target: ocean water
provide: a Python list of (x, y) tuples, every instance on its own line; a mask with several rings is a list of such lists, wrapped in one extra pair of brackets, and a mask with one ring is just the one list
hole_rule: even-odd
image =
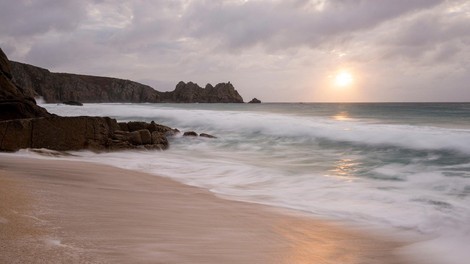
[(470, 104), (461, 103), (445, 104), (432, 103), (426, 104), (298, 104), (294, 103), (274, 104), (86, 104), (82, 107), (48, 104), (43, 105), (51, 112), (66, 116), (89, 115), (110, 116), (120, 121), (153, 121), (186, 131), (205, 132), (218, 137), (217, 139), (176, 137), (170, 138), (170, 149), (166, 151), (119, 152), (96, 154), (89, 152), (76, 152), (77, 159), (103, 163), (169, 177), (186, 184), (202, 187), (225, 197), (298, 210), (323, 218), (344, 221), (351, 224), (416, 235), (417, 241), (404, 250), (418, 254), (426, 254), (437, 263), (468, 263), (470, 239)]

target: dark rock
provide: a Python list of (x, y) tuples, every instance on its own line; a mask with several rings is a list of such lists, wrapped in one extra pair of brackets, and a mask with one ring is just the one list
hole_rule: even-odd
[(170, 137), (168, 136), (173, 136), (181, 132), (177, 129), (175, 128), (170, 130), (169, 130), (165, 132), (165, 136)]
[(112, 138), (113, 139), (121, 141), (129, 141), (130, 137), (130, 132), (126, 131), (116, 130), (113, 135)]
[(127, 123), (128, 131), (131, 132), (140, 130), (145, 129), (147, 129), (148, 123), (144, 122), (132, 121)]
[(125, 131), (129, 131), (128, 123), (124, 122), (118, 122), (118, 127), (119, 125), (120, 130)]
[(261, 103), (261, 101), (259, 99), (255, 98), (254, 98), (248, 103)]
[(211, 138), (218, 138), (214, 136), (209, 134), (203, 133), (202, 133), (198, 136), (202, 137)]
[(106, 149), (107, 142), (112, 136), (113, 132), (108, 123), (107, 118), (101, 117), (59, 117), (55, 117), (14, 120), (4, 121), (0, 122), (0, 137), (2, 140), (0, 143), (0, 150), (7, 151), (15, 151), (24, 148), (45, 148), (53, 150), (77, 150), (84, 149), (101, 150)]
[(174, 134), (174, 129), (170, 128), (170, 127), (155, 123), (153, 120), (150, 124), (148, 124), (146, 128), (151, 132), (158, 131), (156, 132), (164, 133), (170, 135), (170, 134)]
[(219, 83), (214, 88), (211, 84), (207, 84), (205, 88), (202, 88), (196, 84), (192, 82), (185, 83), (181, 81), (177, 85), (174, 91), (161, 93), (160, 98), (162, 102), (189, 103), (243, 103), (243, 99), (230, 82), (226, 83)]
[(198, 135), (196, 132), (192, 131), (187, 131), (189, 132), (184, 132), (183, 136), (190, 136), (197, 137)]
[(139, 131), (134, 131), (129, 133), (129, 142), (134, 145), (142, 145), (143, 142), (142, 141), (141, 135)]
[(145, 129), (137, 131), (140, 133), (141, 141), (142, 139), (142, 144), (145, 145), (152, 144), (151, 134), (149, 130)]
[(154, 146), (155, 145), (159, 147), (157, 148), (164, 149), (168, 148), (169, 144), (165, 134), (158, 132), (154, 131), (151, 135), (151, 142)]
[(75, 101), (66, 101), (62, 102), (62, 104), (76, 106), (83, 106), (83, 104), (79, 102)]
[(53, 116), (43, 108), (37, 105), (33, 97), (24, 94), (21, 88), (14, 84), (12, 78), (11, 66), (7, 57), (0, 47), (0, 121), (5, 120), (39, 117)]
[(31, 136), (32, 124), (31, 119), (16, 119), (18, 120), (4, 121), (0, 122), (0, 149), (4, 151), (15, 151), (24, 148), (30, 148), (32, 139)]

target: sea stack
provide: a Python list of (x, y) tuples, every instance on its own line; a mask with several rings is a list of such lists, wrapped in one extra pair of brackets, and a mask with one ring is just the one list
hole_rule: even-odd
[(248, 103), (261, 103), (261, 101), (259, 99), (255, 98), (254, 98)]

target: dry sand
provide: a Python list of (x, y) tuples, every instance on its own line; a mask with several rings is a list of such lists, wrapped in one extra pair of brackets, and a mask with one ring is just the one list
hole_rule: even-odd
[(306, 216), (284, 213), (276, 209), (252, 204), (221, 199), (203, 189), (187, 186), (164, 178), (102, 165), (79, 162), (33, 159), (0, 155), (0, 263), (305, 263), (390, 264), (404, 263), (394, 252), (403, 244), (374, 236), (329, 222), (316, 220)]

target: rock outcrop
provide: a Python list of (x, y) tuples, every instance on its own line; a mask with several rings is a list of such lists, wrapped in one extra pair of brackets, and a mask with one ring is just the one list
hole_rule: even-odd
[(179, 82), (174, 91), (168, 92), (160, 92), (149, 86), (128, 80), (114, 78), (93, 76), (62, 73), (53, 73), (46, 69), (18, 62), (11, 62), (11, 70), (14, 82), (19, 86), (24, 88), (24, 93), (30, 97), (42, 96), (45, 101), (49, 103), (57, 103), (65, 101), (77, 101), (85, 103), (121, 102), (140, 103), (148, 102), (149, 103), (242, 103), (243, 99), (230, 82), (228, 83), (219, 83), (214, 87), (209, 84), (203, 89), (196, 84), (191, 82), (187, 83)]
[(191, 82), (186, 83), (181, 81), (177, 85), (174, 91), (170, 92), (165, 92), (160, 95), (161, 102), (188, 103), (243, 103), (243, 99), (230, 82), (226, 83), (218, 83), (215, 87), (210, 84), (207, 84), (204, 89), (195, 83)]
[[(15, 151), (26, 148), (44, 148), (61, 151), (87, 149), (97, 151), (131, 149), (167, 149), (169, 145), (165, 133), (173, 130), (168, 127), (160, 125), (155, 126), (158, 130), (143, 129), (134, 131), (122, 131), (120, 126), (116, 120), (108, 117), (90, 117), (86, 116), (74, 117), (64, 117), (55, 116), (51, 117), (47, 117), (24, 119), (17, 119), (0, 122), (0, 151)], [(152, 127), (149, 123), (147, 127)]]
[(13, 83), (11, 69), (8, 58), (6, 56), (0, 48), (0, 120), (17, 119), (39, 117), (45, 117), (52, 116), (46, 110), (36, 105), (34, 98), (24, 94), (21, 88), (19, 88)]
[(254, 98), (248, 103), (261, 103), (261, 101), (259, 99), (255, 98)]
[(139, 122), (119, 123), (114, 119), (107, 117), (90, 117), (86, 116), (76, 117), (62, 117), (50, 114), (43, 108), (37, 105), (32, 97), (32, 93), (20, 88), (13, 83), (8, 59), (0, 48), (0, 151), (14, 151), (24, 148), (44, 148), (61, 151), (87, 149), (99, 151), (106, 150), (133, 149), (167, 149), (169, 144), (166, 136), (176, 132), (172, 129), (154, 122), (149, 123)]

